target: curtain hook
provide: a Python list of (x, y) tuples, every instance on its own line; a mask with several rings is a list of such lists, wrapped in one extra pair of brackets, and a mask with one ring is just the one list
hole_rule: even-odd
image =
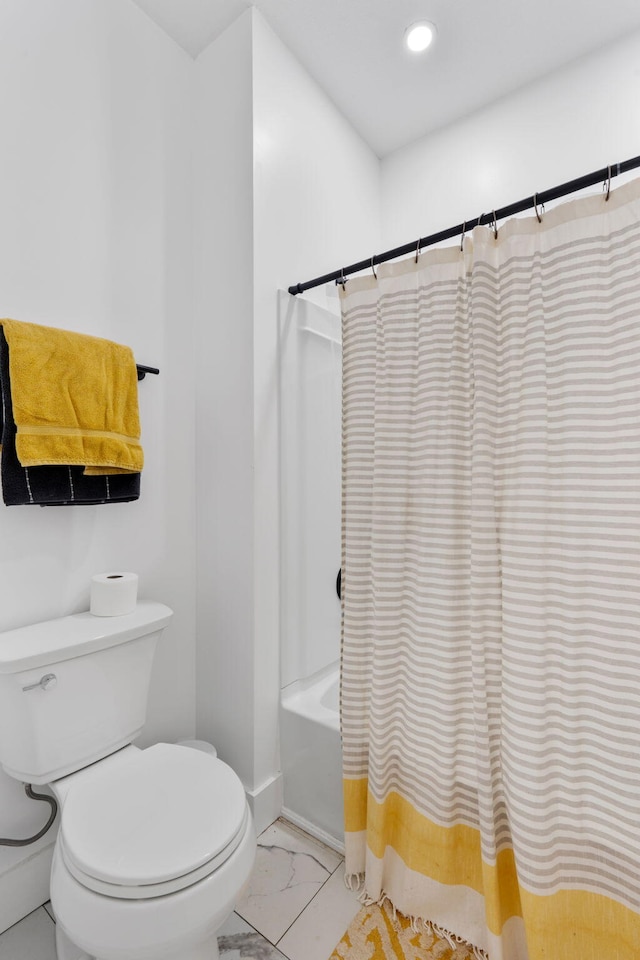
[(608, 168), (607, 181), (603, 185), (603, 191), (606, 189), (605, 201), (608, 201), (610, 196), (611, 180), (611, 167), (609, 164), (607, 170)]
[(498, 236), (498, 232), (496, 216), (495, 210), (493, 210), (493, 224), (494, 240), (497, 240)]
[(463, 252), (463, 247), (466, 231), (466, 221), (467, 220), (463, 221), (463, 225), (461, 234), (460, 247), (460, 252)]
[(377, 274), (375, 269), (374, 262), (375, 254), (374, 254), (371, 259), (371, 267), (374, 278), (377, 280)]
[(417, 264), (419, 259), (420, 253), (421, 242), (421, 238), (419, 238), (417, 242), (416, 252), (415, 257), (415, 263)]
[(346, 290), (346, 279), (344, 275), (344, 268), (341, 268), (341, 276), (340, 278), (336, 280), (336, 284), (338, 284), (342, 286), (343, 292), (347, 291)]
[[(542, 224), (542, 217), (538, 210), (537, 193), (534, 193), (533, 199), (535, 212), (538, 222)], [(540, 206), (543, 213), (545, 212), (545, 208), (544, 203), (541, 203)]]

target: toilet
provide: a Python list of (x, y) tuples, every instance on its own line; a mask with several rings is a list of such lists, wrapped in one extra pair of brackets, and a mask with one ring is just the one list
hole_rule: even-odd
[(131, 743), (144, 726), (151, 668), (157, 641), (173, 612), (161, 603), (141, 602), (132, 613), (105, 619), (82, 613), (0, 633), (0, 764), (7, 774), (25, 783), (49, 785), (60, 805), (60, 826), (53, 856), (50, 897), (55, 915), (58, 960), (216, 960), (218, 953), (216, 933), (229, 915), (251, 876), (256, 850), (255, 830), (242, 783), (231, 768), (213, 755), (185, 745), (159, 743), (142, 750)]

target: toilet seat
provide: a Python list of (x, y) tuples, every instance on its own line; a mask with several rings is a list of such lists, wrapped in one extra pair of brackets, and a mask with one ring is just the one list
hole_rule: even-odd
[(64, 862), (71, 874), (85, 887), (103, 895), (120, 899), (145, 899), (164, 895), (187, 887), (209, 875), (230, 857), (246, 833), (249, 816), (243, 785), (234, 771), (218, 759), (188, 748), (169, 744), (157, 744), (136, 754), (116, 768), (101, 772), (97, 764), (93, 775), (72, 785), (63, 806), (59, 843)]
[(230, 858), (245, 836), (249, 820), (248, 806), (245, 810), (243, 826), (234, 839), (221, 853), (195, 870), (176, 878), (159, 883), (131, 886), (120, 884), (112, 884), (91, 876), (80, 869), (69, 856), (60, 837), (59, 845), (63, 861), (72, 876), (86, 888), (100, 894), (117, 899), (130, 900), (141, 900), (162, 896), (182, 890), (209, 876)]

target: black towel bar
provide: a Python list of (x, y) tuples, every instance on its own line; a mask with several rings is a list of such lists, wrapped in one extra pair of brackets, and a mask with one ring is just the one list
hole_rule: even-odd
[(139, 382), (144, 379), (147, 373), (156, 375), (160, 373), (159, 368), (152, 367), (139, 364), (136, 364), (137, 370), (137, 378)]

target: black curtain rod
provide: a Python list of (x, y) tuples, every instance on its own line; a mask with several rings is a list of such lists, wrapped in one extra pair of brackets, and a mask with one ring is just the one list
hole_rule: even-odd
[(640, 156), (633, 158), (599, 170), (529, 197), (450, 228), (403, 245), (303, 283), (299, 283), (288, 288), (290, 294), (295, 295), (332, 281), (339, 282), (348, 276), (387, 261), (412, 253), (420, 252), (423, 248), (460, 235), (465, 231), (470, 231), (477, 226), (491, 224), (505, 218), (565, 196), (603, 181), (608, 182), (611, 178), (640, 166)]

